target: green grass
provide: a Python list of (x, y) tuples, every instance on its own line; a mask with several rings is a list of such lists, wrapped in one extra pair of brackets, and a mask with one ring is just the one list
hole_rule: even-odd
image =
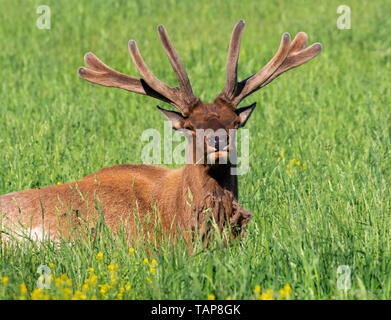
[[(70, 297), (89, 276), (88, 268), (93, 267), (98, 278), (96, 285), (111, 283), (111, 273), (106, 266), (118, 264), (117, 284), (105, 294), (107, 298), (116, 298), (121, 286), (131, 284), (131, 290), (124, 292), (123, 297), (135, 299), (206, 299), (210, 293), (218, 298), (247, 299), (257, 298), (253, 291), (257, 284), (276, 293), (288, 282), (292, 287), (291, 299), (391, 299), (391, 202), (389, 182), (391, 177), (391, 101), (390, 88), (391, 39), (388, 33), (391, 27), (391, 3), (384, 1), (344, 1), (351, 9), (351, 30), (339, 30), (336, 26), (338, 1), (193, 1), (45, 1), (51, 8), (51, 30), (41, 30), (36, 27), (38, 1), (25, 1), (23, 5), (11, 0), (2, 0), (0, 14), (0, 70), (0, 194), (75, 180), (110, 165), (141, 162), (141, 132), (150, 127), (163, 131), (163, 119), (152, 99), (123, 91), (91, 85), (77, 76), (77, 68), (83, 65), (83, 55), (91, 50), (106, 63), (124, 73), (138, 75), (127, 50), (128, 39), (135, 39), (145, 59), (155, 75), (171, 85), (175, 85), (175, 76), (161, 46), (156, 30), (158, 23), (165, 25), (187, 69), (195, 93), (205, 101), (212, 101), (224, 86), (227, 45), (233, 26), (241, 18), (246, 20), (239, 65), (239, 79), (243, 78), (259, 70), (271, 57), (278, 46), (281, 34), (287, 30), (293, 36), (300, 31), (308, 32), (309, 43), (320, 41), (324, 50), (316, 59), (282, 76), (244, 101), (243, 105), (257, 100), (258, 105), (247, 125), (250, 132), (250, 173), (239, 177), (240, 203), (255, 214), (242, 245), (224, 249), (216, 247), (188, 256), (184, 248), (165, 245), (157, 252), (145, 246), (135, 247), (135, 254), (129, 254), (124, 235), (114, 236), (108, 233), (97, 243), (54, 246), (33, 243), (7, 244), (0, 251), (0, 278), (8, 277), (8, 285), (0, 284), (0, 299), (20, 298), (20, 283), (26, 283), (29, 299), (36, 286), (38, 265), (53, 263), (52, 272), (56, 278), (64, 273), (72, 280)], [(351, 271), (351, 290), (337, 289), (337, 267), (348, 264)], [(286, 168), (292, 158), (308, 165), (303, 169), (296, 165)], [(95, 286), (87, 296), (103, 298)], [(61, 297), (53, 285), (45, 294)], [(150, 262), (157, 260), (155, 275), (150, 274)], [(96, 261), (99, 250), (103, 253), (103, 261)], [(148, 256), (149, 264), (142, 263)]]

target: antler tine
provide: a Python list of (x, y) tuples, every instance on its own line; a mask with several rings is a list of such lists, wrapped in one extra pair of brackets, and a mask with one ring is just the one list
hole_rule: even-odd
[(118, 72), (105, 64), (93, 53), (90, 52), (84, 55), (84, 61), (88, 68), (81, 67), (77, 70), (80, 77), (92, 83), (98, 84), (103, 86), (120, 88), (129, 91), (145, 95), (147, 95), (166, 102), (172, 104), (172, 103), (169, 99), (152, 89), (144, 80)]
[(234, 104), (235, 106), (244, 98), (256, 90), (277, 70), (287, 57), (289, 51), (290, 45), (290, 37), (289, 33), (284, 33), (281, 40), (279, 49), (273, 58), (259, 71), (255, 74), (249, 78), (241, 82), (240, 84), (243, 88), (239, 95), (234, 99)]
[(98, 58), (93, 53), (89, 52), (90, 53), (85, 54), (84, 59), (85, 63), (89, 68), (80, 67), (78, 71), (79, 75), (84, 79), (90, 82), (110, 87), (116, 87), (124, 89), (130, 91), (142, 94), (147, 94), (143, 88), (140, 79), (130, 76), (121, 73), (117, 71), (112, 69), (106, 65)]
[(269, 83), (281, 74), (289, 70), (299, 66), (314, 58), (320, 53), (322, 49), (322, 45), (319, 43), (314, 43), (309, 47), (291, 55), (289, 55), (282, 65), (278, 69), (262, 86), (263, 87)]
[(199, 100), (193, 93), (192, 89), (191, 84), (186, 71), (183, 64), (172, 43), (169, 38), (168, 34), (163, 25), (158, 25), (158, 32), (164, 49), (166, 53), (172, 67), (176, 75), (179, 85), (180, 90), (182, 93), (182, 99), (184, 100), (185, 104), (190, 106), (195, 103)]
[(130, 40), (128, 44), (130, 54), (135, 65), (140, 74), (145, 81), (155, 90), (163, 95), (167, 96), (170, 100), (175, 101), (176, 96), (175, 89), (167, 85), (155, 77), (144, 61), (140, 53), (136, 43), (134, 40)]
[(230, 42), (229, 47), (227, 60), (226, 67), (226, 80), (224, 88), (221, 94), (224, 98), (228, 100), (232, 100), (235, 96), (237, 88), (237, 70), (239, 55), (241, 38), (242, 34), (245, 24), (244, 20), (240, 20), (235, 26), (232, 33)]

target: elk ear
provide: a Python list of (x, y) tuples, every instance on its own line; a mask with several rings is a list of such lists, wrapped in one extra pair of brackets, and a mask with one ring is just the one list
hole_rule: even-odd
[(162, 109), (161, 107), (157, 106), (158, 110), (170, 121), (174, 130), (176, 130), (183, 129), (184, 121), (185, 121), (184, 118), (181, 113), (174, 111)]
[(239, 122), (240, 120), (239, 127), (239, 128), (244, 126), (252, 113), (256, 105), (256, 103), (254, 103), (249, 106), (246, 106), (235, 110), (235, 112), (239, 117)]

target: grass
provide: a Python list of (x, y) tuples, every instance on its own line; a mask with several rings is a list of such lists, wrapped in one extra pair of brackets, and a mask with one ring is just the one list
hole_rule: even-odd
[[(241, 18), (246, 20), (239, 66), (239, 79), (258, 71), (271, 57), (283, 32), (307, 31), (310, 43), (320, 41), (324, 48), (320, 56), (298, 69), (293, 70), (246, 99), (242, 105), (257, 101), (258, 105), (246, 127), (250, 130), (250, 173), (239, 177), (240, 203), (255, 214), (243, 243), (226, 249), (215, 247), (189, 257), (184, 248), (163, 245), (159, 253), (141, 244), (130, 254), (125, 235), (113, 236), (108, 231), (99, 243), (50, 245), (25, 242), (6, 245), (0, 249), (0, 299), (18, 298), (105, 298), (144, 299), (240, 299), (281, 298), (278, 291), (288, 283), (292, 288), (291, 299), (391, 299), (391, 202), (389, 182), (391, 177), (390, 151), (391, 137), (390, 87), (391, 40), (389, 36), (391, 3), (384, 1), (344, 1), (351, 9), (351, 30), (340, 30), (336, 27), (338, 0), (319, 3), (311, 1), (98, 1), (45, 1), (51, 7), (51, 30), (41, 30), (36, 27), (38, 1), (27, 1), (23, 6), (12, 0), (1, 0), (0, 37), (3, 41), (0, 53), (1, 82), (0, 87), (0, 194), (75, 180), (105, 167), (121, 163), (141, 163), (142, 131), (153, 127), (163, 132), (163, 117), (155, 110), (156, 100), (123, 91), (91, 85), (77, 77), (77, 68), (83, 65), (83, 54), (91, 50), (106, 63), (125, 73), (137, 75), (127, 50), (128, 39), (135, 39), (147, 63), (159, 78), (174, 86), (175, 76), (157, 38), (156, 26), (161, 23), (165, 25), (187, 69), (195, 93), (206, 101), (212, 100), (224, 86), (226, 53), (230, 34), (235, 23)], [(41, 264), (50, 266), (53, 279), (51, 290), (37, 290), (37, 269)], [(338, 290), (338, 268), (342, 264), (350, 267), (351, 289)], [(82, 291), (87, 278), (90, 291)]]

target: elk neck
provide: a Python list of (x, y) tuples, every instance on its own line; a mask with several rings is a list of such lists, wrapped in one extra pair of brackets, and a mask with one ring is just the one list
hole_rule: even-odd
[(238, 199), (238, 181), (237, 176), (231, 174), (231, 169), (234, 165), (228, 164), (213, 165), (201, 164), (187, 164), (184, 168), (184, 180), (185, 188), (182, 190), (187, 190), (186, 185), (193, 193), (202, 194), (212, 194), (221, 197), (226, 191), (232, 193), (234, 201)]

